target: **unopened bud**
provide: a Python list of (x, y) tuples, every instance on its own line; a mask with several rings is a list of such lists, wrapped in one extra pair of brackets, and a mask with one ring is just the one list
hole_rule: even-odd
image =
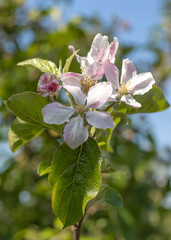
[(59, 91), (61, 89), (62, 85), (60, 83), (60, 79), (59, 81), (55, 74), (45, 73), (40, 77), (40, 78), (38, 82), (37, 90), (40, 95), (44, 97), (48, 96), (49, 95), (53, 95)]

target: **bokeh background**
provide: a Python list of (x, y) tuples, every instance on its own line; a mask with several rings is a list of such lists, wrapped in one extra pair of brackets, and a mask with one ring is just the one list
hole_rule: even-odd
[[(0, 0), (0, 133), (0, 240), (71, 240), (72, 236), (69, 228), (61, 230), (61, 225), (58, 219), (53, 213), (51, 207), (51, 191), (47, 180), (47, 176), (39, 177), (37, 173), (37, 166), (43, 160), (50, 160), (58, 144), (55, 135), (51, 132), (45, 132), (39, 137), (28, 143), (15, 153), (11, 151), (8, 145), (8, 129), (14, 117), (5, 107), (3, 101), (14, 94), (26, 91), (36, 91), (37, 82), (41, 74), (35, 69), (15, 66), (18, 62), (35, 57), (51, 60), (58, 63), (60, 59), (64, 62), (71, 55), (67, 45), (73, 45), (80, 50), (80, 55), (86, 55), (94, 37), (98, 32), (109, 35), (111, 41), (114, 35), (119, 38), (120, 46), (117, 56), (116, 64), (120, 69), (123, 58), (129, 57), (135, 64), (139, 72), (151, 71), (156, 79), (156, 84), (164, 90), (167, 100), (171, 103), (171, 0), (150, 0), (139, 1), (133, 0), (129, 1), (123, 0), (118, 1), (106, 0), (84, 1), (74, 0), (70, 1), (48, 0)], [(89, 210), (82, 229), (82, 240), (171, 240), (171, 234), (171, 129), (170, 125), (171, 119), (171, 109), (159, 113), (138, 115), (129, 117), (129, 124), (120, 123), (115, 130), (112, 139), (114, 152), (109, 154), (103, 152), (104, 156), (110, 158), (117, 170), (115, 173), (103, 176), (105, 182), (114, 187), (120, 192), (124, 200), (124, 208), (110, 208), (102, 204), (96, 205)], [(79, 64), (74, 60), (70, 70), (78, 72)]]

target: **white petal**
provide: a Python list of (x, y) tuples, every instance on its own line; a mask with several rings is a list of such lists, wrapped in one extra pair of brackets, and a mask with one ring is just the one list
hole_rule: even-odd
[(101, 82), (91, 87), (88, 93), (87, 100), (87, 104), (85, 108), (85, 109), (92, 108), (101, 108), (105, 103), (108, 99), (112, 93), (113, 89), (111, 84), (107, 82)]
[(122, 70), (121, 79), (121, 83), (124, 82), (126, 84), (128, 81), (129, 80), (133, 77), (133, 75), (137, 73), (136, 69), (132, 61), (131, 61), (127, 58), (128, 59), (124, 59), (122, 65)]
[(89, 124), (92, 125), (97, 128), (102, 129), (110, 128), (114, 129), (114, 123), (112, 118), (110, 114), (106, 112), (94, 111), (90, 111), (86, 113), (86, 119)]
[(106, 60), (108, 58), (109, 52), (109, 46), (108, 37), (106, 36), (102, 36), (101, 33), (98, 33), (95, 37), (92, 44), (90, 52), (88, 54), (88, 60), (92, 61), (91, 58), (95, 61), (97, 62), (101, 62)]
[(63, 123), (67, 121), (75, 112), (76, 111), (72, 106), (68, 107), (56, 102), (48, 104), (42, 109), (43, 118), (43, 121), (46, 123), (50, 124), (54, 124), (58, 125)]
[(120, 94), (118, 93), (114, 93), (116, 94), (112, 94), (107, 101), (108, 102), (112, 101), (117, 102), (120, 97)]
[(63, 86), (73, 97), (76, 104), (82, 104), (84, 101), (86, 97), (86, 95), (82, 92), (81, 87), (75, 86), (66, 85), (64, 84)]
[(86, 127), (84, 127), (82, 116), (81, 118), (79, 114), (79, 116), (73, 118), (68, 122), (64, 128), (64, 140), (69, 147), (73, 149), (74, 149), (83, 144), (88, 138), (88, 131)]
[(122, 102), (127, 103), (125, 104), (129, 105), (134, 108), (140, 108), (141, 106), (140, 102), (139, 104), (130, 94), (128, 95), (123, 95), (120, 100)]
[(101, 63), (95, 62), (94, 63), (90, 65), (87, 67), (86, 68), (82, 73), (83, 77), (85, 75), (87, 77), (91, 80), (100, 80), (103, 76), (104, 73), (103, 68)]
[(119, 42), (117, 38), (115, 36), (114, 39), (112, 43), (110, 44), (109, 49), (109, 56), (108, 57), (111, 63), (114, 63), (115, 61), (115, 57), (117, 50), (119, 46)]
[[(75, 55), (77, 60), (80, 64), (82, 67), (87, 67), (89, 64), (88, 59), (86, 57), (82, 57), (77, 54)], [(70, 44), (69, 48), (74, 54), (75, 52), (75, 48), (71, 45)]]
[(131, 79), (130, 80), (127, 84), (129, 85), (128, 88), (133, 95), (142, 95), (149, 91), (152, 87), (152, 86), (155, 82), (155, 81), (151, 73), (149, 72), (145, 73), (143, 73), (136, 75)]
[(108, 61), (104, 61), (103, 63), (103, 67), (104, 71), (107, 81), (111, 83), (113, 88), (115, 89), (119, 89), (119, 71), (117, 67), (113, 64), (107, 60)]
[(77, 73), (69, 72), (67, 73), (65, 73), (61, 75), (61, 81), (67, 85), (76, 86), (80, 87), (81, 86), (80, 81), (82, 79), (82, 75)]

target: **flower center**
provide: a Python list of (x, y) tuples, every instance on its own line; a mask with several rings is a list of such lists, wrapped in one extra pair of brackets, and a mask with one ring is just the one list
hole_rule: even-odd
[(79, 114), (83, 114), (84, 112), (84, 105), (77, 105), (75, 109), (76, 109), (76, 110)]
[(130, 87), (129, 89), (130, 83), (129, 81), (126, 85), (122, 80), (121, 87), (118, 87), (120, 88), (116, 91), (120, 94), (123, 95), (129, 94), (131, 89)]
[(81, 88), (83, 92), (83, 93), (87, 94), (91, 86), (95, 85), (95, 84), (98, 82), (90, 79), (92, 78), (87, 77), (89, 76), (83, 75), (83, 77), (80, 82), (81, 84)]

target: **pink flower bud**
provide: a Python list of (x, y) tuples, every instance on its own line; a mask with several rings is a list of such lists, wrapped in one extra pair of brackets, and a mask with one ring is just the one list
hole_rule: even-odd
[(60, 83), (60, 79), (59, 81), (55, 74), (45, 73), (40, 77), (40, 78), (38, 82), (37, 90), (40, 95), (44, 97), (49, 96), (47, 95), (52, 95), (59, 91), (61, 89), (62, 85)]

